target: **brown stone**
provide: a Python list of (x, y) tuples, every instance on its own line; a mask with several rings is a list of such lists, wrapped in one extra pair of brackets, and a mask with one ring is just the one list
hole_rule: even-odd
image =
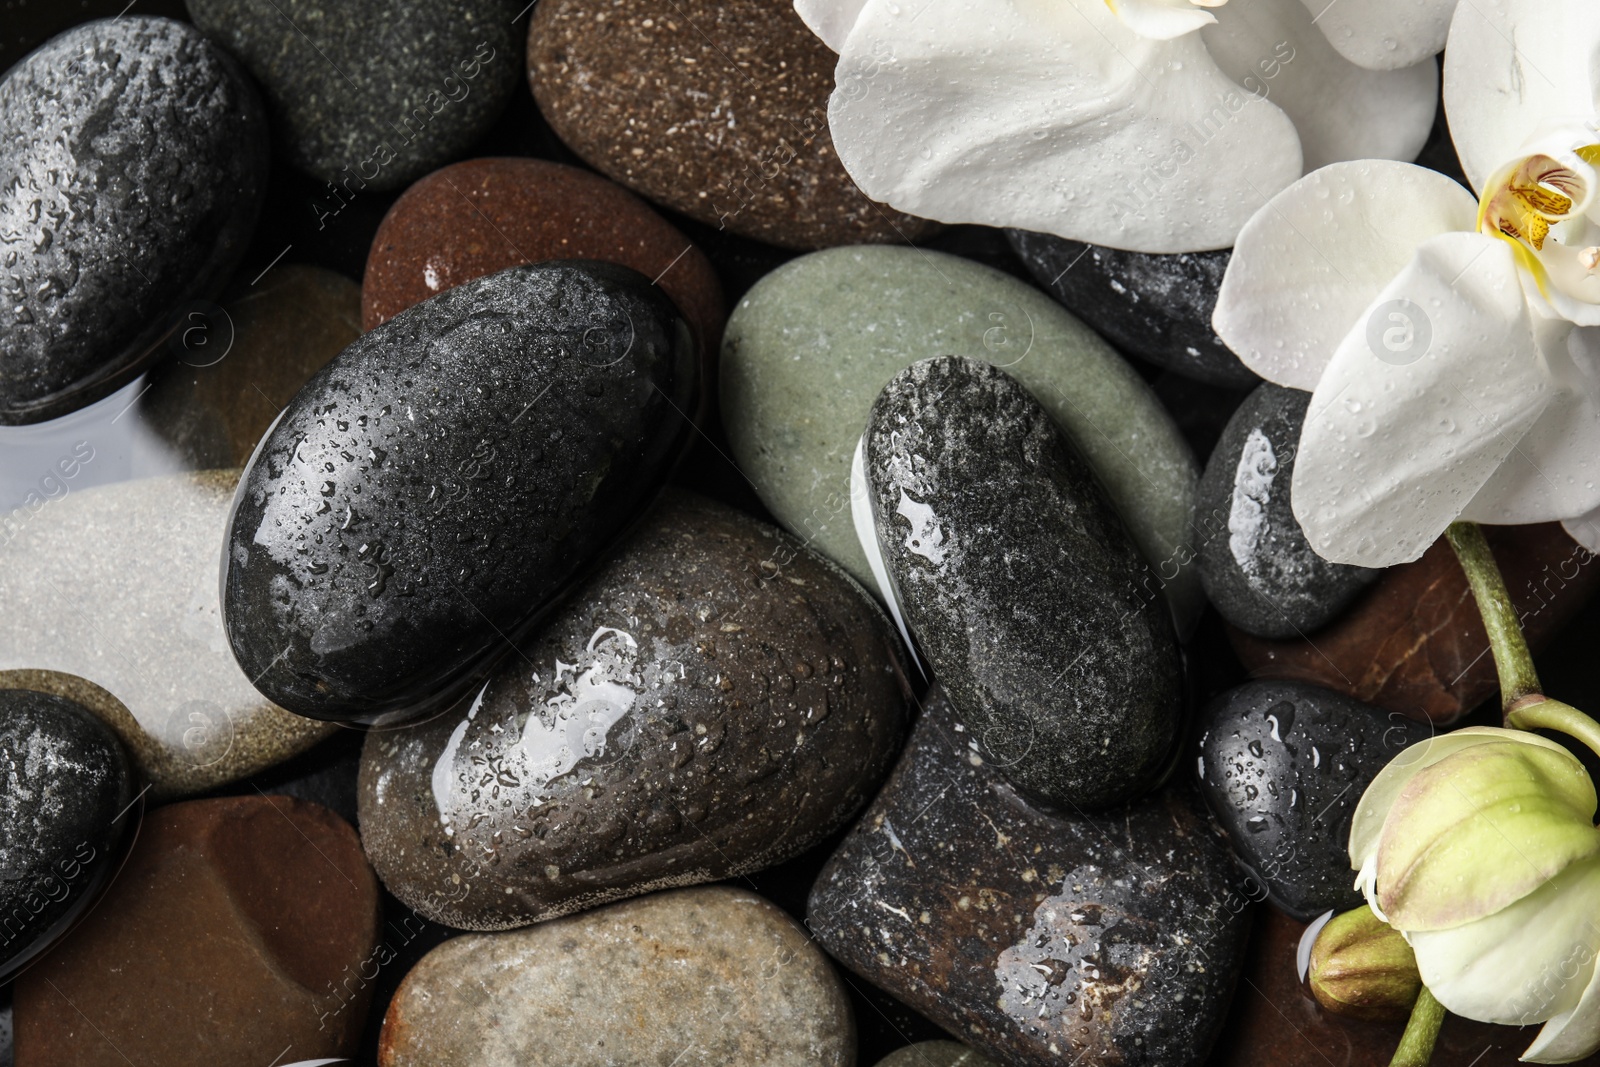
[(911, 240), (931, 232), (935, 225), (877, 204), (861, 193), (837, 159), (826, 122), (837, 57), (805, 26), (790, 3), (767, 0), (614, 0), (600, 9), (584, 0), (545, 0), (537, 6), (530, 27), (528, 66), (535, 99), (554, 130), (576, 153), (608, 176), (649, 198), (706, 223), (785, 247), (807, 249), (846, 244)]
[(352, 828), (323, 807), (286, 797), (253, 796), (192, 801), (157, 809), (147, 816), (127, 865), (93, 914), (15, 984), (15, 1067), (126, 1067), (131, 1063), (180, 1067), (283, 1062), (352, 1054), (367, 1013), (380, 917), (377, 883)]
[(725, 314), (720, 283), (709, 260), (689, 239), (633, 194), (606, 179), (574, 167), (526, 158), (489, 158), (461, 162), (432, 173), (411, 186), (388, 211), (371, 245), (362, 287), (362, 328), (369, 331), (411, 306), (470, 279), (520, 264), (552, 259), (598, 259), (625, 265), (658, 282), (683, 312), (705, 352), (714, 353), (719, 345)]
[[(1391, 569), (1331, 625), (1303, 638), (1283, 642), (1258, 638), (1231, 627), (1228, 635), (1251, 677), (1305, 681), (1341, 692), (1391, 711), (1443, 725), (1456, 720), (1499, 689), (1485, 629), (1463, 572), (1450, 546), (1441, 538), (1417, 561)], [(1537, 653), (1600, 588), (1600, 569), (1590, 565), (1596, 558), (1553, 523), (1518, 527), (1484, 527), (1531, 647)]]
[[(1271, 908), (1262, 908), (1243, 975), (1237, 990), (1233, 1009), (1208, 1067), (1387, 1067), (1403, 1033), (1404, 1024), (1355, 1021), (1330, 1014), (1315, 1002), (1308, 988), (1299, 980), (1296, 958), (1298, 944), (1305, 926)], [(1488, 1025), (1449, 1015), (1442, 1027), (1431, 1063), (1440, 1067), (1516, 1067), (1520, 1055), (1537, 1035), (1538, 1027), (1518, 1028)], [(1578, 1061), (1590, 1067), (1600, 1064), (1600, 1055)]]

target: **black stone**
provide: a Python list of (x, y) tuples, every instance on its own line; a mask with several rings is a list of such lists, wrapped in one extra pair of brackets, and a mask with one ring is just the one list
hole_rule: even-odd
[(230, 525), (223, 579), (223, 608), (228, 636), (241, 667), (268, 699), (300, 714), (351, 721), (424, 712), (452, 700), (491, 669), (494, 662), (648, 505), (687, 439), (697, 401), (696, 352), (686, 325), (660, 289), (632, 270), (602, 263), (552, 260), (475, 279), (407, 310), (346, 348), (307, 383), (260, 445), (243, 477)]
[(492, 126), (519, 81), (525, 66), (515, 21), (523, 5), (515, 0), (456, 0), (450, 3), (384, 0), (186, 0), (193, 22), (237, 57), (262, 85), (272, 117), (276, 141), (293, 166), (332, 186), (345, 201), (363, 189), (397, 190), (462, 154)]
[(1228, 852), (1190, 786), (1174, 786), (1113, 812), (1047, 814), (1028, 805), (977, 753), (946, 700), (934, 693), (891, 779), (824, 868), (810, 896), (807, 925), (830, 954), (1000, 1063), (1044, 1067), (1075, 1063), (1146, 1067), (1186, 1067), (1203, 1063), (1221, 1024), (1242, 964), (1251, 905)]
[(139, 812), (127, 810), (135, 795), (131, 765), (113, 732), (85, 708), (61, 697), (24, 690), (0, 690), (0, 892), (0, 979), (6, 978), (58, 938), (99, 894), (119, 864)]
[(974, 736), (978, 749), (1026, 793), (1052, 803), (1089, 807), (1117, 803), (1152, 787), (1173, 756), (1180, 708), (1180, 660), (1166, 605), (1136, 585), (1146, 566), (1089, 469), (1035, 399), (1011, 377), (987, 364), (959, 357), (943, 357), (913, 363), (888, 383), (873, 405), (864, 440), (865, 468), (878, 542), (901, 610), (929, 665)]
[(1259, 380), (1212, 331), (1211, 319), (1232, 250), (1171, 254), (1151, 254), (1118, 250), (1029, 231), (1007, 230), (1013, 248), (1041, 287), (1125, 353), (1183, 375), (1214, 384), (1237, 387), (1252, 385)]
[(1348, 858), (1349, 825), (1358, 802), (1373, 778), (1400, 751), (1433, 735), (1431, 726), (1300, 681), (1253, 681), (1220, 695), (1206, 707), (1201, 717), (1198, 768), (1202, 793), (1229, 839), (1241, 864), (1264, 886), (1271, 901), (1294, 918), (1305, 922), (1330, 909), (1345, 910), (1362, 904)]
[(1291, 507), (1291, 486), (1296, 452), (1311, 393), (1264, 383), (1234, 413), (1209, 459), (1197, 492), (1196, 521), (1200, 575), (1206, 592), (1224, 618), (1246, 632), (1273, 640), (1301, 636), (1331, 621), (1383, 571), (1329, 562), (1318, 555), (1308, 542)]
[(47, 42), (0, 80), (0, 424), (25, 424), (52, 418), (99, 399), (124, 384), (165, 351), (164, 342), (189, 302), (215, 295), (244, 253), (260, 210), (267, 164), (266, 123), (254, 89), (234, 62), (189, 25), (162, 18), (131, 15), (84, 24)]

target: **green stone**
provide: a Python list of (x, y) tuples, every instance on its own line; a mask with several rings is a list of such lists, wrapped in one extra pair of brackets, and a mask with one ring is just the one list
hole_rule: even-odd
[(825, 250), (798, 258), (766, 276), (744, 297), (729, 320), (722, 348), (721, 409), (736, 462), (779, 522), (871, 588), (877, 588), (856, 537), (850, 511), (850, 463), (873, 401), (884, 385), (910, 362), (943, 355), (963, 355), (1002, 367), (1031, 391), (1087, 459), (1150, 567), (1143, 584), (1151, 596), (1166, 594), (1181, 634), (1187, 634), (1205, 604), (1196, 569), (1190, 520), (1198, 476), (1197, 463), (1174, 422), (1136, 371), (1096, 334), (1043, 293), (999, 271), (957, 257), (908, 247), (860, 246)]

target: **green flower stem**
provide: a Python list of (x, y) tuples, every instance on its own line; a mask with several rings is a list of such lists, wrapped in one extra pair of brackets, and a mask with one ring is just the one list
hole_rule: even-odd
[(1560, 701), (1535, 696), (1518, 702), (1506, 713), (1506, 725), (1517, 729), (1528, 730), (1542, 729), (1566, 734), (1581, 742), (1600, 756), (1600, 723), (1577, 709)]
[(1540, 683), (1514, 608), (1497, 564), (1479, 526), (1474, 522), (1459, 521), (1449, 525), (1447, 536), (1465, 572), (1485, 626), (1501, 685), (1503, 711), (1508, 711), (1519, 699), (1540, 693)]
[(1429, 1063), (1439, 1031), (1446, 1014), (1445, 1009), (1424, 985), (1419, 993), (1400, 1043), (1391, 1061), (1390, 1067), (1426, 1067)]

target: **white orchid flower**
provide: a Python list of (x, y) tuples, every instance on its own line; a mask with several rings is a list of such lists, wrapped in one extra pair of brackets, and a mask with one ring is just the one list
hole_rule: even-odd
[(937, 220), (1019, 227), (1133, 251), (1167, 253), (1226, 248), (1255, 209), (1306, 171), (1334, 161), (1361, 158), (1413, 159), (1426, 141), (1435, 111), (1438, 51), (1454, 0), (1000, 0), (794, 0), (802, 19), (840, 56), (828, 116), (833, 143), (842, 163), (866, 194), (895, 208)]
[[(1600, 173), (1600, 129), (1595, 122), (1595, 54), (1600, 51), (1600, 7), (1585, 0), (1483, 0), (1459, 9), (1446, 52), (1444, 100), (1464, 168), (1481, 196), (1436, 173), (1396, 162), (1372, 161), (1337, 164), (1310, 174), (1274, 197), (1239, 233), (1212, 324), (1245, 363), (1269, 381), (1314, 392), (1300, 441), (1291, 491), (1296, 515), (1316, 552), (1337, 562), (1387, 566), (1415, 559), (1457, 518), (1505, 524), (1566, 520), (1567, 531), (1592, 551), (1600, 549), (1600, 440)], [(1554, 19), (1562, 34), (1533, 32)], [(1539, 49), (1530, 59), (1513, 42)]]

